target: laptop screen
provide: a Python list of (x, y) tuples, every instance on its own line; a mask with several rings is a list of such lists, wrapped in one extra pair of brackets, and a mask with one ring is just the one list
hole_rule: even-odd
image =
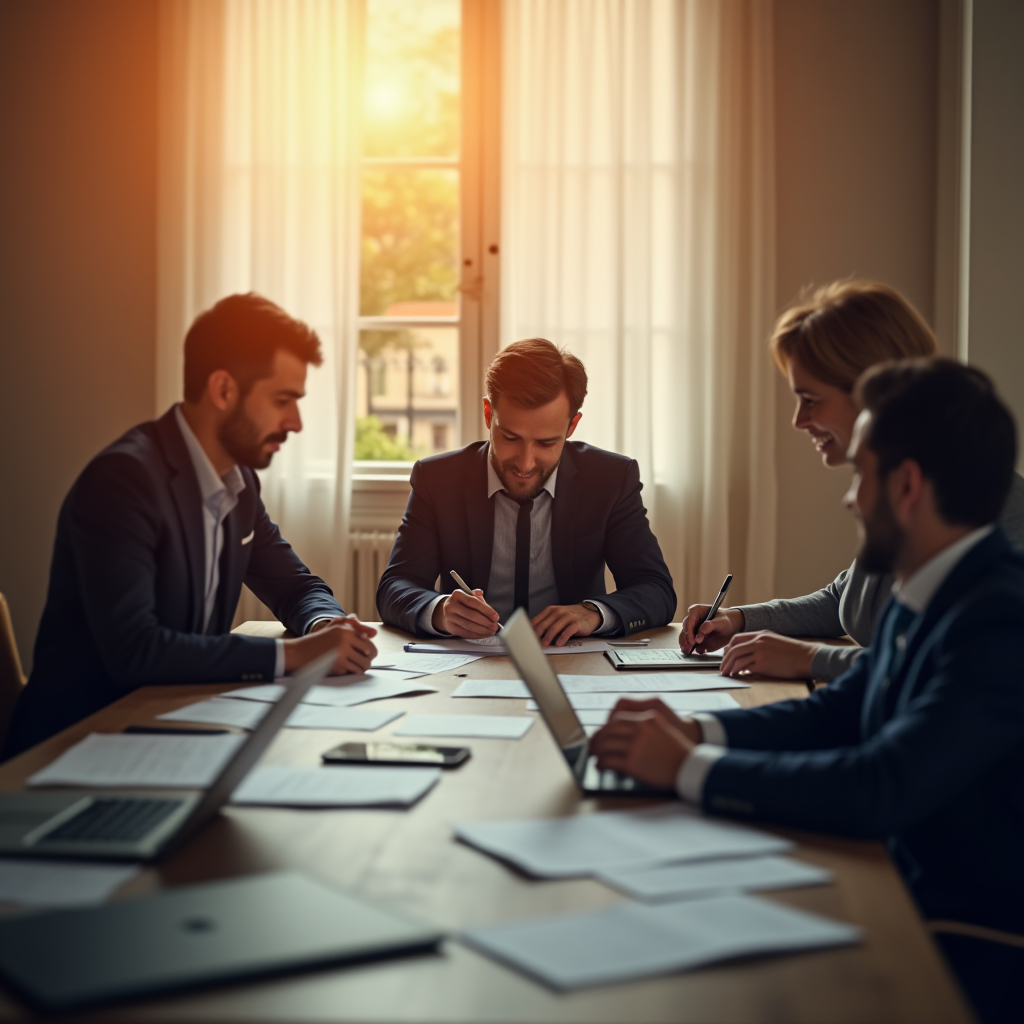
[(543, 650), (527, 614), (520, 608), (511, 617), (500, 634), (509, 655), (537, 703), (546, 724), (571, 764), (575, 767), (579, 749), (587, 743), (586, 733), (553, 670), (550, 658)]

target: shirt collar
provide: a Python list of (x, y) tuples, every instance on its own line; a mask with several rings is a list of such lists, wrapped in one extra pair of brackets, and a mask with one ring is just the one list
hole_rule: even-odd
[(896, 600), (917, 614), (923, 612), (950, 573), (968, 552), (995, 529), (995, 524), (988, 524), (969, 533), (944, 549), (924, 564), (907, 580), (902, 584), (894, 584), (893, 591)]
[[(490, 458), (490, 448), (489, 443), (485, 454), (488, 477), (488, 487), (487, 496), (489, 500), (497, 492), (506, 490), (497, 473)], [(545, 483), (542, 489), (548, 492), (552, 500), (555, 498), (558, 466), (554, 470)]]
[(203, 503), (206, 504), (213, 499), (218, 498), (225, 492), (229, 492), (232, 496), (237, 496), (247, 486), (238, 465), (233, 466), (223, 477), (218, 476), (212, 463), (193, 432), (183, 414), (180, 403), (174, 409), (176, 421), (183, 438), (196, 474)]

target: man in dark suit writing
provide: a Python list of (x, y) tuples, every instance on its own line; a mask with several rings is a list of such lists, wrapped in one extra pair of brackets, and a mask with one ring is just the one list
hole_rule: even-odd
[[(984, 1019), (1019, 1019), (1022, 1003), (1024, 908), (1024, 690), (1021, 666), (1021, 626), (1024, 621), (1024, 555), (1013, 549), (997, 522), (1013, 477), (1016, 447), (1013, 419), (981, 372), (944, 360), (882, 364), (861, 377), (857, 390), (862, 409), (849, 451), (855, 475), (846, 501), (856, 512), (863, 538), (858, 558), (867, 572), (893, 572), (897, 581), (868, 651), (847, 673), (805, 699), (681, 720), (659, 702), (620, 702), (610, 721), (592, 740), (599, 764), (676, 791), (709, 811), (855, 837), (884, 838), (926, 917), (958, 921), (959, 934), (942, 937), (943, 946)], [(993, 939), (1010, 932), (1008, 943), (963, 938), (966, 932)]]
[[(319, 340), (310, 329), (264, 298), (251, 294), (230, 296), (196, 319), (185, 340), (185, 400), (157, 420), (138, 425), (94, 458), (75, 482), (60, 512), (47, 600), (36, 644), (33, 672), (15, 710), (5, 755), (18, 753), (141, 686), (168, 683), (272, 680), (330, 651), (336, 652), (335, 672), (364, 672), (374, 655), (373, 630), (344, 613), (325, 583), (308, 571), (266, 513), (254, 469), (266, 467), (289, 433), (303, 428), (297, 404), (304, 394), (307, 365), (321, 363)], [(285, 640), (233, 635), (229, 631), (243, 581), (297, 637)]]
[[(480, 638), (492, 636), (517, 607), (527, 607), (542, 643), (562, 645), (572, 637), (625, 634), (668, 623), (677, 607), (671, 578), (646, 516), (636, 461), (570, 440), (579, 420), (588, 382), (582, 362), (542, 338), (516, 342), (498, 353), (487, 372), (483, 410), (490, 440), (416, 463), (411, 478), (412, 490), (403, 522), (377, 592), (377, 605), (384, 621), (413, 633)], [(607, 595), (603, 577), (606, 563), (615, 578), (617, 591)], [(454, 569), (474, 591), (469, 595), (458, 589), (449, 572)]]

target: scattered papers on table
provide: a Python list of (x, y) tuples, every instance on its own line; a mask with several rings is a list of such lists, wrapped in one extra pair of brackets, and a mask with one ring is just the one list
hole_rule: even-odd
[[(392, 675), (369, 673), (350, 677), (353, 681), (347, 684), (313, 686), (301, 703), (329, 706), (342, 707), (400, 696), (437, 692), (437, 687), (411, 682), (416, 676), (404, 679), (399, 672)], [(279, 684), (263, 684), (263, 685), (224, 692), (220, 697), (269, 703), (276, 703), (286, 688)]]
[(90, 734), (48, 765), (28, 778), (27, 785), (36, 787), (51, 786), (206, 788), (247, 737), (241, 734), (197, 736)]
[(471, 929), (461, 934), (462, 942), (561, 991), (623, 981), (689, 969), (737, 957), (824, 948), (856, 943), (862, 938), (859, 928), (749, 896), (733, 895), (654, 906), (625, 902), (595, 913), (578, 914)]
[(531, 694), (523, 681), (515, 679), (466, 679), (452, 693), (452, 698), (529, 698)]
[(599, 879), (634, 898), (649, 902), (694, 898), (716, 893), (766, 890), (827, 884), (833, 880), (832, 873), (823, 868), (785, 857), (767, 856), (737, 858), (681, 864), (665, 864), (651, 867), (614, 869), (598, 874)]
[(142, 869), (135, 865), (119, 865), (50, 860), (40, 861), (17, 858), (0, 858), (0, 902), (33, 907), (85, 907), (103, 903), (119, 888), (137, 875)]
[[(570, 699), (576, 694), (611, 694), (613, 706), (620, 696), (640, 697), (661, 696), (666, 693), (687, 693), (693, 691), (709, 691), (738, 688), (749, 688), (749, 685), (725, 677), (708, 675), (684, 676), (677, 673), (645, 673), (645, 674), (583, 675), (565, 674), (558, 677)], [(530, 691), (521, 679), (466, 679), (456, 688), (451, 697), (480, 698), (531, 698)], [(686, 710), (706, 710), (687, 702)], [(723, 705), (727, 707), (738, 706), (734, 703)], [(715, 709), (713, 703), (707, 710)]]
[[(680, 693), (674, 692), (630, 693), (614, 692), (612, 693), (577, 693), (569, 694), (569, 700), (572, 707), (578, 711), (611, 710), (624, 696), (632, 700), (659, 699), (670, 708), (682, 714), (733, 709), (741, 707), (729, 693), (715, 692)], [(536, 702), (532, 699), (526, 704), (527, 710), (538, 710)]]
[(457, 837), (486, 853), (509, 862), (537, 877), (560, 878), (599, 874), (616, 867), (641, 866), (716, 858), (788, 853), (795, 845), (790, 841), (744, 825), (703, 816), (699, 811), (675, 803), (633, 811), (592, 813), (562, 818), (463, 823), (453, 826)]
[(232, 797), (231, 804), (295, 807), (407, 806), (417, 801), (441, 779), (441, 770), (437, 768), (371, 766), (330, 766), (315, 768), (287, 766), (261, 766), (248, 775)]
[(372, 670), (411, 672), (420, 675), (426, 675), (454, 671), (478, 660), (485, 655), (481, 653), (449, 654), (432, 653), (428, 654), (418, 654), (402, 651), (379, 655), (379, 664), (376, 660), (371, 666)]
[(497, 715), (411, 715), (393, 731), (393, 736), (424, 737), (476, 738), (519, 739), (529, 730), (535, 719), (530, 717)]
[[(450, 653), (475, 653), (478, 657), (489, 656), (504, 656), (506, 652), (499, 636), (476, 640), (454, 638), (428, 642), (412, 642), (405, 645), (405, 650), (409, 653), (436, 655)], [(568, 654), (601, 653), (610, 649), (606, 641), (601, 640), (571, 639), (562, 647), (551, 646), (543, 649), (545, 654), (551, 655)]]
[[(329, 706), (301, 704), (291, 715), (286, 723), (287, 728), (330, 729), (346, 729), (360, 731), (374, 731), (405, 714), (401, 709), (377, 709), (342, 706)], [(254, 701), (213, 698), (158, 716), (164, 720), (226, 725), (249, 729), (256, 727), (272, 705)]]

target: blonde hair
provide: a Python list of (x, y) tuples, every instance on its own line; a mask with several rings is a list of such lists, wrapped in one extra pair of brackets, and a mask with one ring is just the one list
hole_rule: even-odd
[(933, 332), (915, 307), (896, 290), (882, 283), (862, 280), (844, 280), (821, 286), (789, 308), (779, 317), (769, 343), (774, 360), (781, 371), (787, 374), (790, 361), (795, 359), (805, 371), (820, 381), (850, 393), (862, 372), (875, 364), (895, 359), (934, 356), (938, 350)]

